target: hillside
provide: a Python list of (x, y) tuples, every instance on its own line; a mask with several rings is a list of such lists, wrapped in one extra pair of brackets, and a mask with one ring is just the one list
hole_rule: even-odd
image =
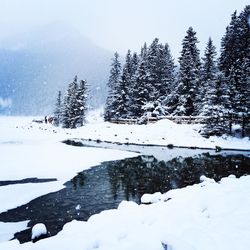
[(0, 113), (5, 114), (19, 115), (36, 114), (47, 114), (52, 112), (57, 94), (58, 90), (64, 91), (66, 87), (76, 74), (82, 79), (86, 79), (90, 86), (90, 105), (96, 107), (104, 102), (106, 93), (106, 85), (109, 68), (110, 60), (112, 53), (97, 46), (69, 26), (56, 23), (48, 27), (44, 26), (29, 33), (23, 34), (3, 41), (0, 50), (0, 87), (1, 91), (0, 96)]

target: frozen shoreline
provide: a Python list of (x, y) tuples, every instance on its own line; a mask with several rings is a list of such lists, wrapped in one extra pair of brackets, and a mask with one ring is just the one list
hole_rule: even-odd
[[(138, 205), (132, 202), (122, 202), (118, 209), (108, 210), (93, 216), (86, 222), (73, 221), (65, 225), (63, 230), (56, 236), (34, 243), (19, 244), (17, 240), (13, 241), (6, 241), (16, 231), (26, 227), (27, 222), (14, 224), (2, 223), (0, 227), (7, 231), (2, 236), (1, 249), (9, 250), (14, 249), (34, 250), (59, 249), (105, 249), (109, 250), (138, 249), (163, 250), (163, 244), (167, 244), (170, 250), (188, 250), (203, 249), (233, 250), (235, 249), (246, 250), (250, 249), (250, 242), (249, 238), (250, 230), (248, 223), (250, 216), (249, 210), (250, 202), (249, 198), (250, 182), (249, 176), (244, 176), (239, 179), (232, 177), (224, 178), (218, 183), (204, 178), (202, 183), (180, 189), (172, 190), (162, 195), (158, 195), (159, 202), (149, 205)], [(73, 130), (68, 130), (54, 127), (48, 124), (40, 124), (32, 123), (30, 117), (0, 117), (1, 180), (18, 180), (28, 178), (57, 178), (54, 182), (34, 184), (29, 183), (0, 186), (0, 195), (2, 202), (0, 206), (0, 212), (26, 203), (32, 199), (47, 193), (64, 188), (63, 183), (75, 176), (78, 172), (96, 165), (102, 162), (138, 156), (138, 153), (113, 149), (77, 147), (70, 147), (60, 141), (77, 138), (115, 142), (126, 145), (132, 145), (139, 144), (143, 146), (150, 144), (154, 146), (166, 147), (170, 145), (179, 146), (171, 151), (173, 158), (181, 147), (192, 147), (199, 151), (198, 147), (212, 148), (214, 153), (215, 146), (231, 149), (250, 150), (250, 142), (248, 138), (240, 139), (228, 137), (204, 139), (198, 133), (199, 125), (178, 125), (168, 121), (162, 121), (156, 124), (142, 125), (119, 125), (101, 122), (92, 124)], [(25, 197), (19, 194), (26, 193)]]

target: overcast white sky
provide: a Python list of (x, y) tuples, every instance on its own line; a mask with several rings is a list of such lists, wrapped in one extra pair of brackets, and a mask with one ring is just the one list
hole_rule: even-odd
[(230, 16), (236, 8), (240, 12), (250, 2), (245, 0), (146, 0), (38, 0), (0, 0), (0, 39), (20, 33), (29, 31), (36, 27), (54, 22), (62, 21), (71, 25), (78, 29), (81, 33), (103, 48), (113, 51), (117, 50), (123, 55), (127, 49), (138, 50), (145, 41), (149, 43), (156, 37), (159, 37), (162, 42), (168, 42), (174, 56), (178, 58), (181, 48), (181, 42), (189, 26), (192, 26), (197, 31), (197, 35), (200, 42), (200, 50), (204, 47), (210, 35), (218, 48), (220, 44), (220, 40), (230, 20)]

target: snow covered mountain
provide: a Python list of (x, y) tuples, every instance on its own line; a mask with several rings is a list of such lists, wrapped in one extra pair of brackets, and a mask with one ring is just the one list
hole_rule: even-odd
[(106, 84), (109, 71), (110, 60), (112, 53), (99, 47), (70, 27), (60, 23), (56, 23), (34, 30), (29, 33), (23, 34), (1, 42), (0, 55), (0, 114), (47, 114), (53, 111), (57, 93), (60, 89), (64, 92), (69, 82), (73, 80), (74, 76), (78, 75), (79, 79), (86, 79), (90, 87), (90, 106), (97, 107), (105, 102), (106, 90)]

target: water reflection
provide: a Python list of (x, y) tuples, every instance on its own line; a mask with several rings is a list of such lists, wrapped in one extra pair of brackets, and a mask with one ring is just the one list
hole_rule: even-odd
[(211, 155), (208, 153), (192, 157), (183, 158), (181, 157), (175, 158), (168, 162), (160, 161), (151, 156), (141, 156), (136, 158), (128, 159), (119, 162), (119, 166), (115, 163), (109, 163), (107, 168), (109, 174), (111, 189), (115, 200), (120, 192), (124, 192), (127, 200), (134, 200), (139, 202), (141, 197), (144, 193), (165, 192), (174, 188), (179, 188), (194, 184), (199, 182), (201, 174), (218, 181), (223, 177), (233, 174), (237, 177), (247, 174), (250, 174), (250, 159), (243, 155), (230, 155), (226, 156), (220, 155)]
[[(74, 219), (81, 220), (86, 220), (92, 215), (107, 209), (116, 208), (122, 200), (132, 200), (139, 203), (141, 197), (144, 193), (165, 192), (173, 188), (177, 188), (196, 183), (198, 183), (201, 175), (205, 175), (218, 181), (223, 177), (233, 174), (239, 177), (246, 174), (250, 174), (250, 158), (243, 155), (211, 155), (207, 153), (192, 157), (178, 157), (168, 161), (157, 160), (154, 156), (140, 156), (133, 158), (110, 162), (106, 162), (100, 165), (80, 173), (64, 185), (67, 186), (62, 190), (42, 196), (34, 200), (27, 204), (0, 214), (0, 221), (7, 222), (14, 222), (30, 220), (29, 225), (31, 227), (37, 223), (42, 223), (46, 224), (50, 236), (54, 235), (60, 231), (64, 224)], [(30, 228), (15, 235), (22, 243), (30, 240)]]

